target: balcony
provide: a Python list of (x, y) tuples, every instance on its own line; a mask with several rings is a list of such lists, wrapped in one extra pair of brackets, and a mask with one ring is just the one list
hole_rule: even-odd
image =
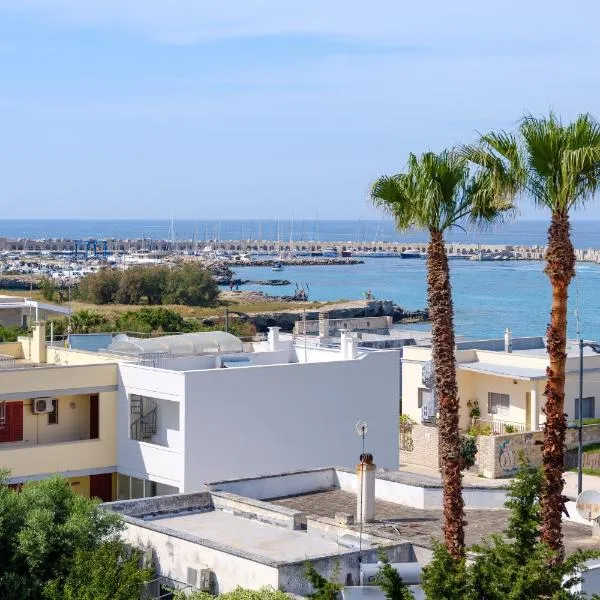
[(0, 467), (10, 471), (9, 477), (21, 477), (73, 471), (82, 471), (100, 468), (114, 467), (116, 463), (116, 451), (113, 440), (90, 439), (47, 444), (30, 444), (24, 445), (23, 442), (7, 443), (0, 444)]

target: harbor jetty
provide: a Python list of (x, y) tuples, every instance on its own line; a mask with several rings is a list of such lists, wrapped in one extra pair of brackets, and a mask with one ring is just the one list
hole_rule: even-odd
[[(427, 242), (372, 242), (306, 241), (278, 242), (271, 240), (159, 240), (143, 238), (133, 239), (92, 239), (86, 240), (64, 239), (32, 239), (0, 237), (0, 253), (31, 256), (68, 256), (75, 261), (124, 257), (128, 259), (135, 255), (135, 261), (158, 261), (167, 257), (182, 256), (193, 256), (201, 258), (225, 260), (234, 266), (267, 266), (274, 260), (290, 265), (319, 265), (358, 264), (364, 258), (396, 257), (403, 258), (425, 257), (427, 252)], [(546, 248), (542, 246), (465, 243), (447, 243), (447, 250), (451, 259), (494, 260), (544, 260)], [(600, 249), (593, 248), (583, 249), (576, 249), (577, 261), (600, 263)]]

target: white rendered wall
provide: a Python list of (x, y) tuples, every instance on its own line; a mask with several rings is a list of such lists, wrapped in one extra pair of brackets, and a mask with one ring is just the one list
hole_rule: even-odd
[[(117, 420), (117, 456), (118, 472), (140, 479), (147, 479), (183, 490), (184, 472), (185, 425), (185, 408), (184, 404), (185, 374), (181, 372), (156, 369), (126, 363), (119, 365), (119, 382)], [(160, 400), (167, 400), (167, 414), (158, 417), (158, 426), (162, 427), (157, 436), (162, 443), (168, 443), (168, 447), (144, 442), (140, 442), (130, 439), (130, 418), (129, 397), (132, 393)], [(178, 420), (179, 432), (171, 428), (177, 422), (176, 415), (172, 414), (178, 409)]]
[(186, 373), (185, 432), (185, 492), (201, 489), (205, 483), (222, 479), (321, 467), (327, 465), (354, 467), (360, 453), (360, 441), (355, 431), (356, 421), (368, 421), (367, 449), (374, 454), (378, 466), (397, 469), (398, 403), (399, 395), (398, 352), (393, 350), (368, 354), (357, 360), (212, 370)]
[(210, 568), (216, 575), (219, 593), (227, 593), (239, 586), (250, 589), (257, 590), (265, 586), (270, 586), (277, 590), (279, 584), (277, 568), (258, 563), (232, 554), (158, 532), (131, 524), (127, 524), (122, 536), (124, 540), (139, 548), (152, 547), (157, 570), (161, 575), (183, 583), (187, 582), (187, 567), (198, 569), (198, 578), (200, 568)]

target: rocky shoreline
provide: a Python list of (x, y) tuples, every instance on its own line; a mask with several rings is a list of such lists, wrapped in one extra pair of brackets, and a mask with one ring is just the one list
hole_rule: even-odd
[[(338, 306), (334, 305), (313, 310), (306, 309), (306, 320), (317, 320), (321, 312), (328, 312), (330, 319), (343, 319), (373, 317), (390, 316), (394, 323), (425, 322), (429, 321), (429, 315), (426, 309), (415, 311), (407, 311), (392, 301), (376, 300), (372, 301), (359, 301), (351, 303), (342, 303)], [(275, 326), (280, 327), (282, 331), (291, 332), (294, 327), (294, 323), (304, 318), (304, 310), (300, 309), (295, 310), (267, 312), (247, 315), (260, 334), (266, 332), (269, 327)]]

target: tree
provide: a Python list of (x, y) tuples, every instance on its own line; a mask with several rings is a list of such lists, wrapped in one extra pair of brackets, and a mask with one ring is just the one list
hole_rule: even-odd
[(442, 544), (436, 547), (432, 561), (423, 571), (423, 588), (429, 598), (444, 600), (520, 600), (527, 599), (576, 600), (586, 598), (581, 593), (572, 593), (570, 588), (581, 581), (581, 574), (586, 570), (585, 561), (600, 556), (600, 552), (577, 552), (563, 562), (551, 561), (556, 554), (540, 537), (541, 512), (539, 498), (543, 485), (541, 470), (524, 464), (508, 487), (505, 506), (511, 511), (504, 537), (498, 534), (489, 536), (482, 544), (471, 548), (474, 555), (473, 561), (467, 565), (465, 561), (456, 563)]
[(119, 540), (112, 540), (101, 545), (97, 548), (78, 550), (74, 556), (73, 563), (63, 585), (57, 579), (47, 585), (44, 591), (44, 597), (48, 600), (138, 600), (145, 586), (153, 576), (151, 567), (139, 568), (142, 556), (141, 551), (129, 547)]
[(165, 302), (171, 304), (182, 304), (192, 306), (206, 306), (214, 304), (219, 292), (217, 284), (211, 274), (197, 263), (187, 263), (173, 270), (168, 275), (165, 298)]
[(407, 173), (380, 177), (374, 184), (371, 191), (372, 202), (393, 216), (398, 229), (403, 230), (413, 227), (427, 230), (429, 234), (427, 266), (428, 299), (429, 313), (432, 325), (432, 358), (434, 366), (435, 393), (438, 400), (439, 419), (438, 423), (442, 479), (444, 494), (444, 539), (450, 554), (458, 561), (464, 556), (464, 504), (462, 496), (461, 449), (459, 430), (459, 400), (457, 395), (456, 368), (454, 351), (455, 341), (453, 321), (453, 307), (448, 260), (444, 240), (445, 232), (467, 221), (477, 224), (489, 223), (499, 218), (511, 205), (497, 201), (490, 193), (489, 177), (484, 175), (470, 176), (467, 160), (452, 151), (445, 151), (439, 154), (428, 152), (418, 158), (413, 154), (409, 155)]
[(317, 572), (312, 563), (306, 561), (305, 568), (305, 576), (311, 585), (314, 591), (306, 596), (312, 600), (336, 600), (343, 586), (339, 583), (340, 565), (339, 561), (335, 564), (331, 578), (327, 579)]
[(388, 557), (383, 549), (379, 550), (379, 561), (381, 565), (378, 572), (375, 577), (375, 583), (380, 586), (387, 600), (414, 600), (414, 596), (409, 587), (405, 584), (397, 570), (391, 565)]
[(57, 476), (37, 482), (27, 482), (19, 493), (0, 481), (0, 598), (19, 598), (23, 600), (40, 600), (46, 587), (52, 582), (58, 587), (67, 579), (78, 552), (96, 550), (106, 541), (117, 538), (123, 526), (120, 515), (98, 509), (98, 503), (84, 498), (74, 493), (66, 480)]
[(568, 286), (575, 275), (575, 254), (570, 235), (570, 212), (592, 198), (598, 189), (600, 178), (600, 125), (589, 115), (581, 115), (571, 123), (565, 125), (553, 114), (543, 118), (528, 116), (522, 119), (516, 135), (506, 132), (492, 133), (482, 136), (477, 145), (463, 148), (463, 155), (481, 167), (492, 183), (497, 197), (527, 196), (538, 206), (548, 209), (551, 213), (546, 254), (546, 273), (552, 287), (552, 307), (546, 335), (549, 358), (544, 410), (546, 421), (544, 426), (543, 459), (544, 482), (541, 502), (543, 538), (557, 554), (558, 561), (563, 556), (562, 535), (564, 448), (566, 425), (564, 402), (566, 359)]
[(38, 286), (44, 298), (49, 301), (54, 301), (56, 296), (57, 296), (58, 288), (54, 282), (50, 279), (46, 277), (42, 277), (39, 282)]
[(130, 267), (122, 272), (119, 277), (119, 285), (115, 297), (115, 302), (122, 304), (139, 304), (141, 299), (144, 294), (144, 267)]

